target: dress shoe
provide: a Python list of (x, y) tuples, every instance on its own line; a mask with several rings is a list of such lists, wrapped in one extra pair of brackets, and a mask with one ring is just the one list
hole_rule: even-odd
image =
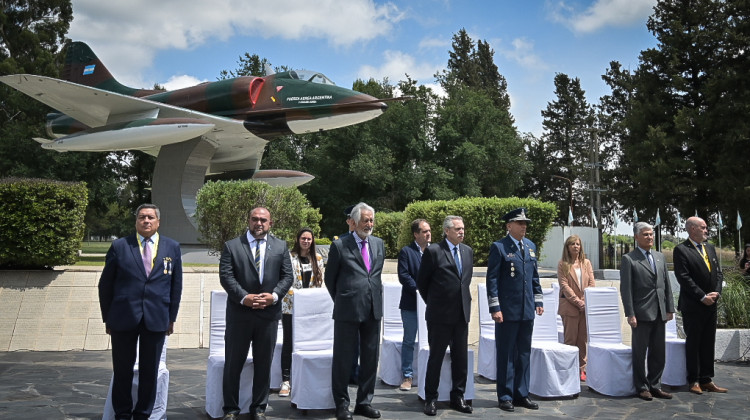
[(470, 414), (473, 412), (473, 408), (469, 405), (468, 405), (463, 397), (452, 399), (450, 403), (450, 407), (455, 410), (460, 412)]
[(423, 412), (427, 415), (430, 416), (434, 416), (437, 414), (436, 401), (437, 400), (432, 399), (430, 400), (426, 400)]
[(721, 393), (725, 393), (728, 392), (728, 389), (717, 386), (714, 382), (710, 382), (705, 384), (700, 384), (700, 388), (704, 391)]
[(266, 417), (264, 412), (262, 411), (258, 411), (254, 412), (251, 412), (250, 415), (251, 420), (266, 420)]
[(235, 413), (226, 413), (222, 418), (222, 420), (235, 420), (239, 418), (239, 414)]
[(352, 415), (347, 406), (342, 405), (336, 409), (336, 419), (339, 420), (351, 420), (353, 419)]
[(651, 401), (653, 398), (652, 394), (648, 391), (646, 390), (638, 392), (638, 396), (639, 398), (647, 401)]
[(367, 405), (356, 405), (353, 413), (359, 415), (370, 418), (376, 419), (381, 417), (381, 413), (370, 405), (366, 404)]
[(402, 382), (399, 388), (399, 390), (404, 391), (410, 391), (412, 387), (412, 383), (413, 381), (411, 377), (405, 377)]
[(514, 406), (512, 402), (507, 400), (502, 400), (504, 401), (500, 401), (499, 408), (500, 406), (500, 409), (505, 411), (512, 412), (514, 411)]
[(651, 393), (653, 397), (663, 399), (672, 399), (673, 395), (669, 393), (657, 388), (653, 388), (650, 392)]
[(701, 389), (701, 388), (697, 382), (695, 382), (690, 386), (689, 391), (692, 393), (697, 394), (699, 395), (703, 393)]
[(513, 401), (513, 405), (516, 406), (524, 407), (528, 409), (536, 410), (539, 408), (538, 404), (534, 402), (527, 397), (524, 397)]

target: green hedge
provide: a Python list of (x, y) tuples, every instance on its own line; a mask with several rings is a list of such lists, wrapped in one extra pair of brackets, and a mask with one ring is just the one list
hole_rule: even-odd
[(385, 247), (386, 258), (394, 259), (397, 258), (400, 250), (398, 239), (401, 225), (404, 220), (404, 212), (376, 212), (374, 227), (374, 235), (383, 239)]
[(750, 311), (747, 310), (750, 306), (750, 286), (737, 267), (726, 267), (723, 272), (723, 277), (726, 284), (722, 290), (721, 297), (718, 301), (718, 325), (723, 328), (750, 328)]
[(521, 207), (526, 207), (528, 211), (527, 216), (534, 221), (529, 223), (526, 236), (539, 247), (537, 254), (541, 255), (541, 247), (557, 213), (556, 206), (552, 203), (544, 202), (529, 198), (499, 198), (495, 197), (487, 198), (464, 198), (447, 201), (420, 201), (409, 204), (405, 210), (398, 239), (398, 249), (413, 241), (413, 236), (410, 229), (410, 222), (420, 217), (426, 219), (431, 226), (433, 243), (443, 240), (442, 222), (447, 215), (455, 215), (463, 218), (466, 229), (465, 243), (474, 249), (474, 266), (481, 266), (486, 265), (491, 243), (507, 235), (505, 224), (501, 217), (509, 211)]
[(269, 209), (273, 222), (271, 231), (276, 237), (286, 240), (290, 247), (293, 245), (298, 230), (303, 227), (310, 227), (317, 238), (320, 232), (319, 223), (322, 217), (318, 209), (312, 207), (305, 196), (295, 187), (274, 187), (262, 182), (249, 180), (245, 181), (209, 181), (198, 191), (195, 216), (201, 241), (208, 246), (211, 253), (220, 253), (225, 242), (243, 233), (247, 228), (247, 221), (252, 208), (265, 207)]
[(88, 192), (85, 183), (72, 183), (38, 179), (24, 179), (10, 178), (0, 180), (0, 267), (13, 269), (48, 268), (59, 265), (68, 265), (77, 262), (77, 252), (80, 248), (85, 228), (84, 219), (87, 203)]

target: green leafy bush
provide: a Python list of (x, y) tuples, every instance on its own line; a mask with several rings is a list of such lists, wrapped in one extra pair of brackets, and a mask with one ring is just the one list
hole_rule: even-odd
[(399, 232), (404, 219), (404, 212), (376, 212), (374, 228), (374, 235), (380, 237), (384, 242), (386, 258), (396, 259), (401, 248), (398, 245)]
[(721, 328), (750, 328), (750, 296), (750, 287), (737, 268), (731, 268), (726, 268), (723, 273), (726, 284), (722, 290), (721, 297), (718, 301), (718, 323)]
[(87, 203), (88, 192), (85, 183), (73, 183), (39, 179), (27, 179), (9, 178), (0, 180), (0, 267), (16, 269), (41, 268), (50, 268), (57, 265), (67, 265), (75, 263), (77, 259), (77, 252), (81, 245), (85, 228), (84, 219)]
[(220, 253), (225, 242), (243, 233), (247, 228), (247, 220), (253, 208), (266, 207), (270, 211), (273, 222), (271, 231), (276, 237), (286, 240), (290, 247), (293, 245), (297, 231), (303, 227), (311, 227), (316, 237), (320, 232), (319, 223), (322, 217), (318, 209), (312, 208), (304, 195), (296, 187), (273, 187), (265, 183), (249, 180), (245, 181), (209, 181), (198, 191), (195, 216), (201, 241), (208, 246), (211, 253)]
[(463, 218), (466, 229), (465, 243), (474, 249), (474, 266), (486, 265), (490, 246), (495, 241), (507, 235), (505, 224), (502, 218), (507, 212), (520, 207), (525, 207), (528, 211), (527, 216), (534, 221), (529, 223), (526, 236), (537, 245), (539, 255), (546, 235), (557, 213), (556, 205), (529, 198), (519, 198), (515, 197), (503, 198), (492, 197), (488, 198), (475, 197), (452, 200), (430, 201), (420, 201), (409, 204), (405, 210), (398, 239), (399, 249), (413, 240), (410, 228), (410, 222), (416, 218), (425, 218), (431, 226), (432, 232), (432, 242), (437, 242), (443, 239), (442, 222), (447, 215), (455, 215)]

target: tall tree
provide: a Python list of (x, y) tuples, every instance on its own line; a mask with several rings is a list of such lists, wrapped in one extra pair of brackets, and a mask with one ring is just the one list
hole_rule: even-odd
[[(537, 157), (536, 163), (550, 167), (535, 168), (535, 172), (550, 177), (539, 182), (545, 187), (540, 198), (558, 203), (558, 222), (567, 223), (572, 193), (574, 218), (589, 221), (591, 213), (587, 204), (590, 190), (594, 187), (592, 182), (591, 171), (595, 158), (596, 139), (594, 133), (594, 114), (592, 108), (585, 99), (585, 91), (581, 88), (579, 79), (570, 77), (563, 73), (557, 73), (554, 79), (556, 100), (548, 103), (546, 109), (542, 111), (544, 133), (538, 144), (531, 146)], [(543, 154), (548, 155), (549, 161), (539, 157)]]

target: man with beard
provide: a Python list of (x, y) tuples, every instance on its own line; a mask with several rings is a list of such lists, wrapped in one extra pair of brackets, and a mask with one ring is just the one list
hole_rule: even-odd
[(349, 408), (350, 400), (348, 390), (348, 384), (354, 356), (352, 350), (358, 343), (360, 350), (360, 370), (358, 380), (358, 389), (354, 413), (370, 418), (380, 418), (380, 412), (371, 406), (376, 382), (381, 318), (382, 320), (382, 286), (381, 277), (384, 261), (384, 242), (379, 238), (371, 236), (374, 223), (374, 209), (365, 203), (359, 203), (352, 208), (351, 217), (355, 225), (354, 233), (335, 240), (331, 245), (324, 278), (326, 286), (334, 302), (334, 340), (332, 370), (332, 392), (336, 410), (336, 418), (340, 420), (353, 419)]

